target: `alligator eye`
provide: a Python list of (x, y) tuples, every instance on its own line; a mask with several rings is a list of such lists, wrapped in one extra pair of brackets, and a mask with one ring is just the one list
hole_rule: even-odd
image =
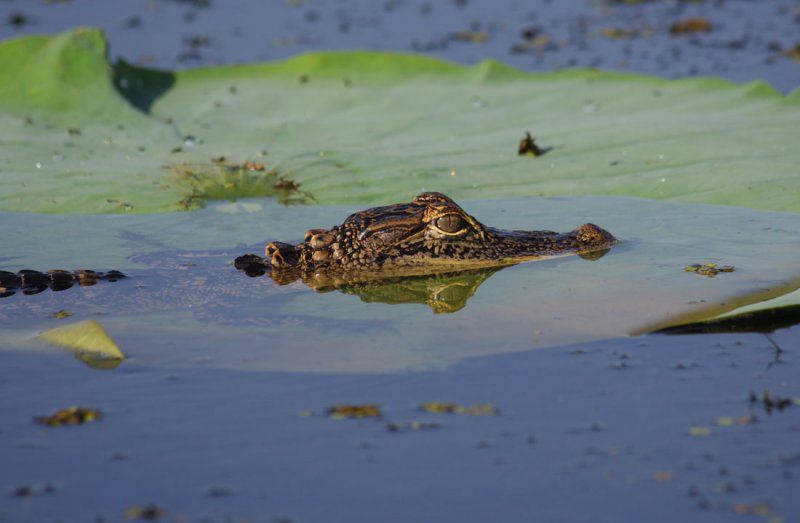
[(434, 220), (433, 225), (438, 229), (447, 234), (454, 234), (463, 230), (466, 224), (460, 215), (456, 214), (447, 214)]

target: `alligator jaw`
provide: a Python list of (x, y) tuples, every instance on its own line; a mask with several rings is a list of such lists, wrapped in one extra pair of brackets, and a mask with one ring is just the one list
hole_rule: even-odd
[(559, 233), (551, 231), (508, 231), (491, 228), (487, 228), (490, 242), (495, 244), (496, 256), (503, 258), (521, 261), (574, 254), (582, 254), (602, 251), (606, 251), (620, 241), (604, 229), (592, 223), (587, 223), (567, 233)]

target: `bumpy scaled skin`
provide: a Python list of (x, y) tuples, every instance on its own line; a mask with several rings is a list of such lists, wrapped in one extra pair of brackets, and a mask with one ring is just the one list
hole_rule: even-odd
[(102, 280), (109, 281), (115, 281), (127, 277), (122, 273), (115, 270), (104, 272), (97, 272), (89, 270), (68, 271), (62, 270), (53, 270), (46, 272), (42, 272), (31, 270), (22, 270), (15, 273), (0, 270), (0, 298), (11, 296), (20, 291), (24, 294), (36, 294), (49, 288), (55, 291), (65, 290), (76, 284), (83, 286), (91, 286)]
[(412, 202), (372, 208), (351, 215), (341, 224), (329, 229), (313, 229), (307, 232), (302, 243), (295, 245), (279, 242), (268, 243), (264, 258), (249, 254), (236, 259), (235, 266), (253, 276), (271, 271), (271, 276), (281, 284), (300, 278), (317, 288), (388, 276), (419, 275), (507, 265), (540, 258), (576, 254), (588, 257), (607, 250), (618, 241), (613, 235), (593, 224), (585, 224), (568, 233), (548, 231), (508, 231), (487, 227), (465, 212), (450, 198), (441, 193), (428, 192), (417, 195)]

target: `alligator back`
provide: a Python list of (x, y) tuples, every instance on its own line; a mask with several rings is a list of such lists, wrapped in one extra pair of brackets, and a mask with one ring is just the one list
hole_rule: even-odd
[(103, 272), (83, 269), (74, 271), (58, 270), (51, 270), (46, 272), (24, 269), (15, 273), (7, 271), (0, 271), (0, 298), (11, 296), (19, 292), (26, 295), (38, 293), (48, 289), (59, 291), (67, 289), (75, 285), (86, 286), (94, 285), (99, 281), (108, 281), (113, 282), (126, 277), (122, 272), (114, 270)]

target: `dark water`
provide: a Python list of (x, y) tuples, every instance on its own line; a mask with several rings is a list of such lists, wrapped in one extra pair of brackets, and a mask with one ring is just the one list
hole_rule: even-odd
[[(639, 522), (796, 521), (800, 516), (798, 499), (800, 405), (771, 413), (748, 400), (749, 390), (796, 397), (796, 343), (779, 332), (775, 340), (791, 351), (777, 364), (774, 350), (762, 335), (631, 338), (471, 360), (442, 371), (378, 375), (247, 372), (203, 366), (155, 367), (132, 360), (111, 371), (94, 371), (69, 357), (17, 352), (3, 354), (0, 370), (0, 459), (0, 515), (8, 522), (123, 521), (129, 508), (154, 504), (166, 512), (163, 521), (334, 521), (488, 521)], [(47, 429), (32, 422), (32, 418), (74, 404), (100, 408), (106, 417), (90, 425)], [(420, 403), (451, 400), (466, 405), (491, 402), (502, 414), (478, 417), (421, 413)], [(380, 403), (385, 419), (335, 421), (322, 414), (335, 403)], [(415, 422), (436, 423), (438, 428), (392, 432), (387, 427)], [(220, 358), (234, 347), (222, 342), (216, 347)], [(14, 496), (22, 487), (30, 490), (30, 496)]]

